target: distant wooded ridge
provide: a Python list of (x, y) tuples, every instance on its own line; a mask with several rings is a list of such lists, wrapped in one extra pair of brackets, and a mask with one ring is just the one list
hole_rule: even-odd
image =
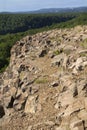
[(6, 14), (12, 13), (11, 14), (19, 13), (26, 14), (31, 14), (44, 13), (58, 13), (71, 12), (87, 12), (87, 7), (71, 7), (67, 8), (45, 8), (33, 11), (22, 11), (10, 12), (12, 11), (8, 12), (0, 12)]

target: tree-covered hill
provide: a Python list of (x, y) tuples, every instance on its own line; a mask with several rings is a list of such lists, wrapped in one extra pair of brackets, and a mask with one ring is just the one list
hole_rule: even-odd
[(76, 17), (76, 15), (72, 14), (73, 15), (67, 14), (44, 14), (46, 15), (42, 14), (37, 15), (21, 14), (0, 14), (0, 34), (13, 33), (22, 32), (26, 31), (30, 29), (40, 28), (52, 25), (53, 24), (64, 22), (65, 22), (72, 19)]

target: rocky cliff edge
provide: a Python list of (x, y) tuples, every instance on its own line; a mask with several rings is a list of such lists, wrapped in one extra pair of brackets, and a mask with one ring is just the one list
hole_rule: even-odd
[(58, 130), (87, 130), (87, 26), (81, 27), (80, 26), (70, 29), (65, 29), (53, 30), (46, 32), (41, 33), (31, 36), (27, 36), (22, 39), (15, 44), (11, 50), (11, 54), (10, 63), (8, 67), (4, 73), (0, 75), (0, 130)]

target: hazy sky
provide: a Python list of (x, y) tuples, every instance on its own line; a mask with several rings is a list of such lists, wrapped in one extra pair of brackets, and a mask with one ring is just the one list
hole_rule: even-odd
[(35, 10), (43, 8), (56, 8), (71, 7), (86, 6), (87, 6), (87, 0), (0, 0), (0, 11), (26, 11)]

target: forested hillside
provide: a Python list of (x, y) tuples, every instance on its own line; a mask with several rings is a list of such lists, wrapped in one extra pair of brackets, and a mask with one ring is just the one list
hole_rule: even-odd
[(35, 14), (37, 15), (31, 14), (33, 15), (27, 14), (0, 14), (0, 72), (2, 72), (6, 67), (9, 63), (10, 52), (11, 48), (15, 43), (16, 41), (29, 34), (36, 34), (34, 33), (45, 31), (50, 29), (61, 28), (68, 28), (73, 27), (79, 25), (87, 25), (87, 13), (66, 13), (62, 14)]
[(29, 29), (41, 28), (42, 27), (49, 26), (53, 24), (58, 23), (65, 22), (72, 19), (76, 17), (73, 13), (72, 15), (69, 14), (61, 14), (63, 15), (59, 14), (61, 15), (56, 14), (36, 15), (20, 14), (1, 14), (0, 17), (0, 34), (13, 33), (21, 32), (26, 31)]

